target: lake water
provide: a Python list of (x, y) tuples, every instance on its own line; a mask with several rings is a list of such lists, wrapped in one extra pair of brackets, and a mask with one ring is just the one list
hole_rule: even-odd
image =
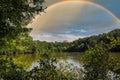
[[(50, 56), (53, 58), (57, 58), (57, 61), (60, 62), (67, 62), (79, 67), (80, 65), (80, 61), (82, 60), (80, 60), (83, 54), (84, 56), (84, 53), (50, 53)], [(32, 68), (33, 68), (33, 67), (38, 65), (37, 61), (40, 59), (40, 54), (38, 53), (34, 54), (20, 54), (15, 56), (15, 61), (18, 63), (26, 65), (25, 66), (25, 68), (30, 68), (28, 67)], [(110, 53), (110, 56), (118, 58), (120, 61), (120, 53)]]
[[(73, 66), (77, 66), (77, 70), (79, 67), (79, 72), (81, 68), (82, 70), (83, 68), (81, 62), (81, 57), (85, 54), (83, 53), (52, 53), (51, 52), (50, 57), (54, 58), (58, 58), (57, 59), (58, 64), (56, 65), (59, 65), (59, 63), (63, 63), (72, 64)], [(15, 56), (15, 60), (16, 62), (24, 65), (25, 69), (30, 70), (34, 67), (38, 66), (40, 64), (37, 62), (40, 58), (40, 54), (38, 53), (34, 54), (19, 54)], [(113, 57), (118, 58), (116, 59), (120, 60), (120, 53), (110, 53), (110, 56)], [(114, 77), (117, 75), (112, 72), (107, 73), (109, 74), (109, 78), (112, 80), (114, 80)]]

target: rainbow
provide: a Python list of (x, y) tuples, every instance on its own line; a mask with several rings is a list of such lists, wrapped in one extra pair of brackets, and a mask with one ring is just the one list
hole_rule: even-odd
[[(61, 1), (54, 3), (48, 6), (49, 7), (45, 10), (50, 10), (57, 5), (62, 3), (69, 2), (80, 2), (90, 4), (98, 7), (102, 9), (112, 16), (113, 18), (119, 22), (120, 22), (120, 19), (115, 15), (108, 9), (97, 3), (90, 0), (61, 0)], [(38, 20), (36, 19), (40, 17), (40, 15), (35, 15), (33, 19), (32, 20), (33, 23), (35, 20)], [(29, 24), (25, 27), (29, 27), (30, 24)]]
[(61, 1), (54, 3), (48, 6), (48, 8), (52, 8), (53, 7), (59, 3), (64, 2), (84, 2), (92, 5), (97, 6), (104, 10), (114, 17), (116, 20), (120, 22), (120, 19), (108, 9), (97, 3), (90, 0), (61, 0)]

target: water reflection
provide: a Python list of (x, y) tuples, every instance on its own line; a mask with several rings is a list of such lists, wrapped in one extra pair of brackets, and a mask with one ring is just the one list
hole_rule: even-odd
[[(62, 53), (52, 53), (51, 52), (50, 57), (55, 58), (57, 58), (58, 63), (62, 62), (66, 63), (66, 62), (74, 65), (79, 67), (81, 64), (80, 65), (81, 61), (80, 63), (81, 59), (81, 58), (84, 53), (64, 53), (60, 52)], [(31, 68), (38, 65), (37, 61), (40, 59), (40, 54), (38, 53), (34, 54), (19, 54), (15, 56), (15, 59), (17, 63), (21, 63), (25, 65), (25, 68), (31, 67)], [(110, 53), (110, 56), (117, 58), (120, 60), (119, 57), (120, 57), (120, 53)]]
[[(72, 67), (72, 70), (75, 66), (79, 72), (81, 68), (82, 69), (83, 69), (81, 61), (81, 57), (85, 54), (83, 53), (51, 53), (50, 56), (52, 58), (57, 58), (57, 63), (54, 65), (57, 66), (59, 69), (61, 66), (67, 70), (71, 69)], [(28, 70), (30, 70), (37, 66), (39, 66), (39, 63), (37, 62), (40, 58), (40, 54), (38, 53), (34, 54), (19, 54), (15, 56), (15, 59), (17, 63), (21, 63), (25, 65), (24, 67)], [(118, 58), (116, 59), (120, 60), (119, 57), (120, 57), (120, 53), (110, 53), (110, 56), (113, 57)], [(109, 71), (108, 73), (108, 77), (109, 76), (111, 80), (114, 80), (114, 77), (117, 75), (115, 74), (114, 73)], [(70, 68), (69, 66), (70, 64)]]

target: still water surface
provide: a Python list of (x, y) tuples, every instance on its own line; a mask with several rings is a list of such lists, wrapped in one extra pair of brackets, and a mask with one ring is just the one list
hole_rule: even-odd
[[(67, 62), (79, 67), (81, 62), (80, 63), (81, 59), (81, 57), (85, 54), (83, 53), (52, 53), (49, 55), (53, 58), (57, 58), (57, 61), (60, 62)], [(25, 68), (30, 68), (28, 67), (32, 68), (33, 68), (33, 67), (38, 65), (37, 61), (40, 59), (40, 54), (38, 53), (34, 54), (22, 54), (16, 55), (15, 59), (17, 63), (24, 64), (25, 66)], [(120, 60), (120, 53), (110, 53), (110, 56), (117, 58)]]

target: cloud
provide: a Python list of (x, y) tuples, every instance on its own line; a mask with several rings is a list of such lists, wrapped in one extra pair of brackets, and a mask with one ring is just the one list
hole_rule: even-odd
[(37, 34), (32, 34), (34, 40), (38, 40), (42, 41), (53, 42), (57, 41), (62, 42), (66, 40), (69, 42), (73, 41), (80, 38), (87, 37), (85, 36), (79, 36), (81, 35), (78, 36), (74, 35), (70, 34), (72, 35), (64, 34), (59, 34), (55, 35), (53, 34), (41, 34), (35, 35)]
[(83, 33), (88, 32), (86, 30), (82, 29), (79, 31)]
[(76, 1), (77, 2), (62, 2), (57, 4), (53, 6), (48, 8), (46, 11), (47, 13), (37, 17), (32, 24), (30, 24), (28, 25), (33, 27), (33, 32), (32, 30), (31, 34), (35, 40), (36, 39), (50, 41), (62, 41), (67, 39), (68, 40), (72, 41), (73, 39), (77, 39), (79, 37), (94, 35), (103, 33), (120, 27), (120, 22), (109, 13), (99, 6), (98, 5), (89, 3)]

